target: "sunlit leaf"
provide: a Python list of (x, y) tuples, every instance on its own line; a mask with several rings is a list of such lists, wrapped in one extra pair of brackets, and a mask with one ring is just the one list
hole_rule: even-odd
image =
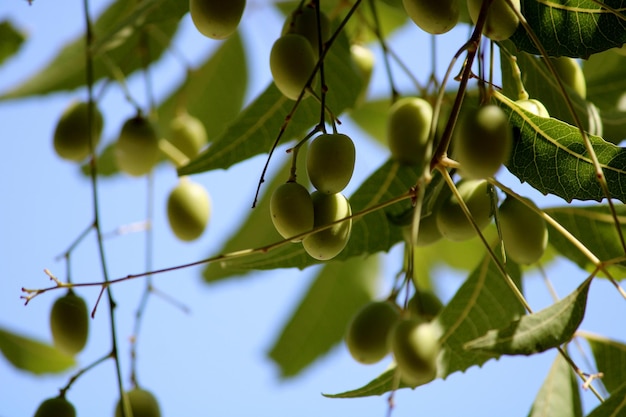
[[(96, 50), (93, 63), (94, 82), (104, 78), (113, 78), (113, 69), (118, 70), (127, 77), (142, 66), (157, 60), (168, 46), (182, 17), (188, 10), (188, 3), (175, 0), (147, 0), (139, 3), (117, 0), (106, 9), (93, 25), (94, 38), (107, 40)], [(9, 99), (34, 95), (40, 95), (58, 91), (75, 89), (86, 83), (85, 37), (81, 36), (64, 46), (55, 57), (34, 75), (19, 85), (2, 95), (0, 99)]]
[[(394, 365), (379, 376), (365, 385), (359, 388), (341, 393), (335, 394), (322, 394), (326, 397), (331, 398), (357, 398), (377, 395), (379, 396), (391, 391), (395, 388), (399, 389), (404, 388), (411, 388), (403, 383), (395, 380), (396, 368)], [(397, 387), (393, 386), (397, 383)]]
[(626, 380), (623, 378), (626, 373), (626, 344), (615, 340), (609, 339), (603, 336), (582, 332), (582, 336), (586, 339), (590, 346), (595, 360), (597, 370), (603, 374), (602, 383), (610, 393), (616, 393), (626, 387)]
[(350, 110), (349, 117), (362, 129), (379, 142), (386, 145), (387, 141), (387, 120), (390, 103), (390, 99), (377, 99), (379, 100), (369, 101), (354, 109)]
[(52, 346), (9, 331), (4, 329), (0, 328), (0, 350), (6, 359), (14, 366), (19, 369), (36, 374), (40, 374), (61, 373), (75, 366), (75, 361), (73, 357), (61, 352)]
[(592, 278), (590, 277), (583, 282), (577, 289), (566, 297), (539, 312), (524, 316), (507, 324), (507, 326), (497, 329), (491, 329), (485, 334), (465, 344), (466, 349), (480, 352), (513, 355), (529, 355), (542, 352), (557, 347), (571, 339), (584, 317), (586, 307), (588, 291)]
[(622, 417), (626, 415), (626, 384), (622, 388), (615, 392), (601, 404), (589, 413), (586, 417)]
[(343, 340), (347, 324), (357, 310), (373, 298), (380, 275), (376, 256), (363, 259), (355, 259), (345, 262), (329, 262), (322, 267), (306, 294), (285, 326), (269, 352), (269, 356), (280, 369), (282, 377), (295, 376), (317, 359)]
[[(258, 154), (269, 152), (295, 102), (283, 96), (273, 83), (253, 101), (214, 141), (207, 151), (189, 164), (178, 170), (181, 175), (197, 173), (217, 169), (224, 169)], [(332, 46), (324, 62), (326, 78), (329, 90), (326, 103), (335, 115), (339, 115), (347, 108), (353, 105), (361, 88), (362, 81), (357, 75), (350, 61), (349, 42), (342, 34)], [(306, 129), (311, 128), (320, 118), (320, 105), (313, 97), (306, 97), (301, 103), (289, 123), (281, 143), (296, 138), (302, 138)]]
[[(608, 205), (600, 205), (596, 206), (568, 206), (548, 208), (544, 211), (557, 221), (588, 248), (600, 261), (607, 261), (625, 256), (625, 251), (620, 238)], [(549, 225), (550, 244), (561, 254), (574, 262), (582, 268), (594, 268), (595, 266), (590, 259), (586, 256), (567, 239), (554, 228)], [(615, 208), (622, 233), (626, 236), (626, 207), (618, 204)], [(617, 265), (626, 266), (626, 259)]]
[(582, 408), (577, 379), (571, 368), (570, 364), (559, 354), (556, 358), (533, 404), (528, 417), (542, 417), (546, 416), (555, 417), (582, 417)]
[(26, 38), (25, 34), (19, 30), (8, 20), (4, 20), (0, 22), (0, 65), (19, 51), (19, 50)]
[[(510, 123), (514, 126), (515, 138), (512, 154), (506, 165), (510, 172), (542, 193), (556, 195), (569, 202), (574, 199), (599, 201), (605, 197), (597, 178), (595, 170), (578, 128), (552, 118), (542, 118), (523, 111), (502, 95), (497, 95), (509, 117)], [(626, 184), (626, 150), (603, 140), (596, 136), (588, 135), (590, 141), (605, 175), (610, 196), (621, 201), (626, 201), (626, 190), (622, 184)]]
[[(620, 46), (626, 42), (626, 23), (623, 18), (602, 7), (602, 3), (620, 11), (624, 8), (623, 0), (608, 0), (604, 2), (597, 2), (590, 0), (555, 0), (548, 2), (541, 2), (534, 0), (521, 0), (521, 11), (530, 26), (550, 56), (566, 56), (582, 58), (586, 58), (591, 54)], [(535, 54), (540, 53), (521, 24), (511, 39), (519, 49)]]

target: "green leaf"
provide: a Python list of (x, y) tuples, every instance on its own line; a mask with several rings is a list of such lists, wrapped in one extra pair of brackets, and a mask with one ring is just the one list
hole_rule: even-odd
[(506, 327), (490, 330), (484, 335), (465, 344), (466, 349), (480, 352), (513, 355), (529, 355), (541, 352), (557, 347), (571, 339), (584, 317), (588, 292), (592, 277), (589, 277), (571, 294), (552, 305), (536, 313), (524, 316), (509, 323)]
[[(488, 330), (504, 326), (524, 313), (524, 309), (489, 256), (485, 256), (480, 263), (433, 322), (434, 326), (440, 333), (441, 350), (437, 359), (438, 369), (437, 377), (444, 379), (452, 373), (466, 370), (471, 366), (484, 364), (487, 360), (500, 356), (496, 354), (487, 355), (465, 350), (464, 344), (487, 332)], [(381, 395), (394, 389), (394, 368), (387, 370), (377, 378), (360, 388), (339, 394), (325, 395), (334, 398), (352, 398), (376, 395)], [(522, 285), (519, 267), (515, 264), (508, 263), (507, 272), (518, 288)], [(406, 388), (403, 383), (396, 388)]]
[(387, 122), (388, 112), (391, 105), (389, 98), (379, 99), (367, 102), (349, 111), (349, 116), (357, 125), (380, 143), (387, 146)]
[[(533, 31), (550, 56), (566, 56), (582, 58), (587, 58), (592, 54), (620, 46), (626, 42), (626, 22), (602, 6), (604, 4), (620, 11), (624, 6), (624, 0), (607, 0), (603, 2), (597, 2), (590, 0), (556, 0), (548, 2), (540, 2), (533, 0), (521, 0), (521, 11)], [(520, 50), (539, 55), (539, 50), (534, 44), (524, 28), (520, 25), (511, 39)]]
[(621, 55), (613, 51), (607, 51), (600, 54), (593, 55), (587, 60), (583, 61), (583, 70), (586, 82), (588, 98), (602, 109), (615, 109), (619, 104), (621, 98), (626, 87), (626, 56)]
[(626, 344), (606, 338), (606, 337), (585, 332), (580, 333), (586, 339), (590, 346), (594, 356), (597, 370), (603, 373), (602, 382), (609, 392), (615, 394), (626, 386), (626, 380), (623, 378), (626, 373)]
[[(117, 0), (96, 20), (93, 26), (94, 39), (98, 40), (93, 51), (94, 55), (93, 67), (94, 71), (94, 82), (104, 78), (114, 78), (114, 70), (119, 71), (126, 77), (144, 65), (156, 61), (167, 47), (178, 27), (179, 22), (183, 15), (188, 12), (188, 3), (175, 0), (147, 0), (139, 3)], [(74, 89), (85, 85), (85, 40), (83, 35), (66, 45), (44, 68), (21, 84), (0, 96), (0, 99), (11, 99)], [(150, 53), (139, 53), (145, 51)]]
[(568, 362), (558, 353), (552, 366), (530, 410), (529, 417), (582, 417), (582, 408), (577, 379)]
[[(241, 113), (237, 119), (231, 122), (226, 130), (216, 138), (210, 148), (189, 164), (179, 169), (179, 174), (186, 175), (217, 169), (224, 169), (258, 154), (269, 152), (295, 102), (284, 97), (273, 83), (262, 93)], [(329, 89), (326, 104), (335, 115), (339, 115), (354, 103), (361, 88), (362, 81), (351, 64), (348, 40), (343, 33), (332, 46), (327, 55), (324, 64), (327, 84)], [(301, 101), (282, 138), (282, 143), (294, 138), (302, 138), (303, 132), (319, 121), (320, 115), (320, 105), (313, 97), (307, 97)]]
[(18, 52), (26, 38), (25, 34), (21, 31), (15, 28), (11, 22), (7, 20), (0, 21), (0, 39), (2, 40), (0, 43), (0, 65), (4, 63), (9, 58)]
[[(503, 95), (496, 95), (503, 105), (503, 109), (509, 114), (509, 121), (514, 126), (515, 140), (511, 156), (506, 165), (510, 172), (523, 182), (527, 182), (536, 189), (545, 194), (553, 194), (562, 198), (569, 202), (574, 199), (599, 201), (606, 197), (597, 179), (596, 173), (578, 128), (552, 118), (544, 118), (533, 115), (519, 108)], [(626, 184), (626, 151), (596, 136), (588, 135), (590, 141), (605, 175), (610, 197), (626, 202), (626, 191), (621, 184)]]
[(365, 259), (355, 259), (345, 262), (330, 262), (324, 265), (306, 294), (285, 326), (269, 353), (269, 357), (279, 366), (282, 377), (291, 377), (296, 375), (343, 340), (346, 328), (353, 315), (365, 304), (372, 300), (379, 277), (377, 257), (370, 257)]
[(621, 389), (615, 392), (607, 399), (601, 404), (592, 411), (587, 417), (622, 417), (626, 415), (626, 384)]
[(19, 335), (4, 329), (0, 328), (0, 351), (12, 365), (19, 369), (27, 371), (36, 374), (61, 373), (75, 366), (75, 362), (74, 358), (61, 352), (53, 346)]
[[(623, 256), (625, 250), (622, 245), (612, 216), (608, 205), (600, 205), (598, 206), (569, 206), (548, 208), (544, 211), (552, 217), (582, 243), (601, 261), (607, 261)], [(583, 269), (592, 269), (596, 266), (566, 238), (550, 225), (549, 228), (550, 244), (561, 254), (574, 262)], [(615, 208), (622, 232), (626, 237), (626, 207), (617, 204)], [(621, 267), (626, 266), (626, 262), (615, 264)]]

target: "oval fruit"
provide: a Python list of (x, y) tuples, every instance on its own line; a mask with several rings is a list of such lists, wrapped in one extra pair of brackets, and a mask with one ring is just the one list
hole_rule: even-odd
[(270, 212), (272, 221), (274, 226), (281, 236), (287, 239), (308, 231), (312, 229), (314, 224), (314, 214), (313, 201), (307, 189), (303, 186), (295, 182), (288, 182), (278, 187), (272, 194), (270, 201)]
[(549, 113), (545, 106), (539, 100), (535, 99), (522, 99), (515, 102), (515, 103), (522, 108), (527, 111), (537, 116), (548, 118), (550, 117)]
[(292, 100), (297, 100), (306, 85), (308, 80), (315, 68), (317, 60), (312, 47), (309, 41), (304, 36), (296, 34), (286, 34), (277, 39), (273, 45), (270, 54), (270, 68), (275, 85), (280, 90), (283, 95)]
[[(87, 102), (77, 101), (70, 104), (64, 111), (55, 128), (53, 139), (54, 148), (56, 152), (61, 158), (73, 161), (79, 162), (86, 158), (90, 153), (92, 148), (95, 149), (99, 141), (103, 126), (103, 117), (100, 111), (95, 104), (93, 104), (92, 135), (89, 131), (89, 105)], [(91, 147), (89, 141), (93, 141)]]
[(307, 152), (306, 163), (307, 173), (312, 184), (319, 191), (328, 194), (334, 194), (343, 190), (349, 182), (353, 174), (355, 162), (355, 147), (353, 142), (348, 135), (338, 134), (323, 134), (315, 138), (310, 145)]
[[(519, 19), (517, 15), (509, 6), (506, 0), (492, 0), (487, 13), (487, 17), (483, 29), (483, 34), (495, 41), (502, 41), (507, 39), (513, 35), (519, 25)], [(478, 19), (483, 0), (467, 0), (467, 6), (471, 20), (475, 24)], [(515, 10), (520, 11), (520, 0), (511, 0)]]
[[(303, 239), (302, 243), (305, 250), (312, 257), (319, 260), (328, 260), (333, 258), (339, 254), (346, 246), (350, 236), (352, 223), (352, 218), (338, 223), (328, 228), (312, 234)], [(339, 220), (352, 214), (350, 203), (342, 194), (326, 194), (316, 191), (312, 195), (314, 210), (314, 227), (320, 227)]]
[(115, 156), (117, 164), (120, 170), (132, 176), (141, 176), (149, 173), (159, 160), (160, 154), (157, 132), (150, 121), (140, 115), (127, 120), (123, 125), (117, 141), (115, 144)]
[[(463, 200), (466, 204), (480, 231), (491, 222), (492, 206), (489, 183), (485, 180), (463, 180), (457, 184), (457, 188)], [(455, 195), (452, 195), (449, 199), (444, 202), (437, 213), (437, 224), (443, 236), (453, 241), (461, 241), (469, 239), (475, 236), (476, 232), (471, 223), (465, 215), (460, 204)]]
[(586, 99), (586, 81), (581, 68), (576, 59), (568, 57), (551, 57), (550, 59), (558, 76), (565, 85), (573, 89), (581, 98)]
[(204, 124), (198, 119), (185, 112), (178, 115), (170, 121), (170, 133), (169, 142), (171, 143), (189, 159), (195, 158), (203, 147), (208, 143), (207, 133)]
[(431, 321), (435, 317), (436, 317), (443, 308), (443, 304), (437, 295), (433, 291), (427, 290), (421, 290), (415, 293), (408, 303), (408, 309), (412, 315), (427, 321)]
[[(415, 246), (427, 246), (433, 244), (441, 239), (442, 235), (438, 227), (436, 219), (436, 215), (433, 213), (423, 217), (420, 220), (417, 239), (416, 238)], [(403, 234), (406, 241), (409, 243), (412, 227), (410, 224), (403, 227)]]
[(318, 31), (317, 13), (315, 8), (306, 6), (293, 12), (286, 20), (282, 31), (282, 35), (290, 33), (302, 35), (308, 40), (314, 52), (316, 59), (319, 55), (319, 40), (318, 33), (321, 33), (321, 40), (323, 45), (331, 37), (330, 22), (326, 14), (320, 10), (320, 18), (319, 27), (322, 31)]
[(393, 159), (404, 164), (420, 166), (424, 164), (428, 147), (428, 141), (433, 113), (432, 107), (429, 102), (423, 99), (415, 97), (407, 97), (399, 100), (392, 105), (389, 112), (387, 127), (387, 135), (388, 145)]
[(42, 402), (36, 411), (34, 417), (76, 417), (76, 411), (73, 405), (67, 400), (63, 397), (53, 397), (55, 398), (50, 398)]
[(510, 155), (513, 143), (513, 132), (508, 122), (508, 118), (504, 111), (496, 105), (490, 104), (469, 110), (459, 122), (454, 132), (454, 141), (452, 155), (460, 164), (459, 172), (463, 177), (476, 179), (492, 177), (508, 159)]
[(413, 386), (421, 385), (431, 381), (436, 377), (437, 371), (437, 365), (436, 361), (440, 349), (435, 330), (432, 324), (414, 318), (400, 320), (393, 328), (390, 335), (390, 347), (397, 365), (397, 368), (400, 373), (401, 380), (407, 384)]
[(388, 341), (389, 335), (391, 330), (400, 317), (400, 310), (396, 305), (388, 301), (376, 301), (368, 304), (358, 311), (349, 324), (345, 339), (347, 347), (352, 357), (357, 361), (364, 364), (372, 364), (378, 362), (384, 358), (390, 351)]
[[(498, 220), (501, 234), (505, 249), (509, 258), (515, 262), (521, 264), (531, 264), (539, 260), (545, 251), (548, 241), (548, 232), (545, 220), (537, 213), (515, 198), (507, 197), (498, 210)], [(527, 199), (525, 200), (536, 207), (533, 202)]]
[(170, 226), (175, 235), (180, 239), (184, 241), (191, 241), (196, 239), (202, 234), (205, 229), (209, 219), (211, 210), (211, 204), (209, 195), (205, 188), (201, 185), (192, 181), (186, 177), (181, 177), (177, 186), (170, 192), (167, 202), (167, 214)]
[(219, 40), (227, 38), (235, 32), (240, 22), (246, 4), (246, 0), (189, 0), (189, 6), (190, 14), (193, 22), (198, 31), (209, 38)]
[(403, 0), (402, 3), (407, 14), (417, 26), (426, 32), (432, 34), (443, 34), (455, 27), (459, 19), (459, 0)]
[(355, 105), (357, 107), (365, 101), (366, 95), (373, 71), (375, 60), (373, 52), (368, 48), (359, 44), (352, 44), (350, 49), (351, 53), (352, 61), (356, 70), (357, 74), (359, 74), (363, 83), (361, 90), (355, 101)]
[(87, 342), (89, 330), (89, 314), (86, 302), (83, 298), (77, 295), (70, 289), (66, 294), (56, 299), (52, 307), (50, 315), (50, 326), (54, 344), (58, 349), (70, 355), (75, 355), (83, 349)]
[[(134, 388), (125, 393), (128, 399), (132, 413), (132, 417), (161, 417), (161, 412), (158, 402), (152, 393), (146, 390), (139, 388)], [(115, 409), (115, 417), (122, 417), (122, 404), (119, 400)]]

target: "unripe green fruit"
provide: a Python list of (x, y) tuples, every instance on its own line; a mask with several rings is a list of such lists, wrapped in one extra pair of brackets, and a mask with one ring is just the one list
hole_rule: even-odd
[[(346, 246), (350, 236), (352, 223), (352, 219), (349, 219), (308, 236), (302, 241), (305, 251), (314, 258), (320, 260), (328, 260), (333, 258), (339, 254)], [(352, 214), (350, 203), (341, 193), (327, 195), (316, 190), (312, 195), (314, 210), (314, 227), (320, 227), (339, 220)]]
[(189, 159), (195, 158), (203, 147), (208, 143), (207, 133), (204, 125), (199, 119), (187, 113), (182, 113), (175, 117), (170, 123), (170, 133), (169, 142), (171, 143)]
[(167, 202), (167, 214), (170, 226), (175, 235), (180, 239), (184, 241), (191, 241), (196, 239), (202, 234), (206, 227), (210, 216), (211, 208), (211, 204), (209, 194), (203, 186), (190, 180), (186, 177), (182, 177), (177, 185), (170, 193)]
[[(485, 180), (464, 180), (457, 184), (457, 188), (463, 200), (466, 204), (480, 231), (491, 222), (492, 208), (489, 183)], [(460, 204), (455, 195), (452, 195), (449, 199), (445, 201), (437, 213), (437, 224), (443, 236), (453, 241), (461, 241), (469, 239), (475, 236), (476, 232), (471, 223), (465, 215)]]
[(63, 397), (53, 397), (55, 398), (50, 398), (42, 402), (36, 411), (34, 417), (76, 417), (76, 411), (73, 405), (67, 400)]
[[(417, 238), (415, 244), (418, 247), (431, 245), (440, 240), (442, 236), (437, 224), (436, 215), (433, 213), (421, 218), (420, 221)], [(403, 234), (406, 241), (410, 242), (410, 235), (412, 228), (410, 224), (403, 227)]]
[[(319, 55), (319, 47), (317, 13), (315, 8), (306, 6), (293, 12), (286, 20), (281, 33), (283, 35), (290, 33), (302, 35), (309, 41), (314, 52), (316, 59)], [(320, 19), (321, 39), (323, 44), (331, 37), (330, 22), (326, 14), (320, 10)]]
[[(494, 41), (502, 41), (511, 37), (516, 30), (519, 24), (519, 19), (516, 14), (509, 6), (506, 0), (492, 0), (487, 12), (487, 16), (482, 33)], [(483, 0), (467, 0), (467, 6), (472, 22), (476, 23), (478, 19)], [(515, 10), (520, 11), (520, 0), (511, 0)]]
[(236, 31), (242, 16), (246, 4), (246, 0), (190, 0), (189, 3), (190, 14), (193, 22), (198, 31), (207, 37), (218, 40), (227, 38)]
[(307, 152), (306, 165), (307, 173), (312, 184), (319, 191), (328, 194), (334, 194), (342, 191), (348, 184), (352, 176), (354, 169), (356, 154), (355, 147), (353, 142), (347, 135), (341, 134), (322, 134), (314, 139), (310, 145)]
[(550, 59), (554, 67), (558, 77), (560, 78), (564, 85), (573, 89), (581, 98), (586, 99), (586, 81), (581, 68), (576, 59), (568, 57), (551, 57)]
[(432, 34), (442, 34), (447, 32), (454, 28), (458, 22), (459, 18), (459, 0), (403, 0), (402, 2), (406, 12), (416, 25), (426, 32)]
[[(545, 220), (537, 213), (515, 198), (507, 197), (498, 210), (498, 218), (500, 230), (505, 249), (508, 257), (515, 262), (521, 264), (531, 264), (539, 260), (545, 251), (548, 241), (548, 232)], [(530, 200), (525, 200), (535, 206)]]
[(363, 82), (363, 85), (361, 90), (355, 101), (355, 105), (358, 106), (364, 102), (366, 97), (368, 88), (371, 78), (375, 62), (374, 53), (368, 48), (359, 44), (352, 44), (350, 50), (355, 69), (360, 76)]
[[(161, 417), (161, 411), (158, 402), (152, 393), (146, 390), (139, 388), (133, 388), (133, 389), (125, 393), (128, 399), (132, 413), (132, 416), (126, 416), (129, 417)], [(115, 417), (122, 417), (122, 402), (118, 401), (115, 410)]]
[(525, 110), (537, 116), (548, 118), (550, 117), (549, 113), (545, 106), (539, 100), (533, 99), (522, 99), (516, 101), (515, 104), (516, 104)]
[(58, 349), (70, 355), (75, 355), (83, 349), (87, 342), (89, 330), (89, 313), (85, 300), (70, 290), (64, 295), (56, 299), (52, 307), (50, 315), (50, 326), (54, 344)]
[(452, 155), (461, 165), (459, 171), (462, 176), (468, 178), (485, 178), (493, 176), (508, 159), (510, 155), (513, 143), (513, 133), (506, 114), (498, 105), (489, 104), (478, 108), (469, 110), (459, 122), (455, 129)]
[[(93, 106), (92, 133), (90, 136), (88, 119), (89, 105), (87, 102), (81, 102), (77, 101), (70, 104), (64, 111), (56, 126), (53, 139), (54, 148), (57, 154), (62, 158), (73, 161), (79, 162), (86, 158), (90, 153), (91, 149), (96, 147), (99, 142), (103, 126), (103, 117), (101, 113), (94, 103)], [(90, 148), (90, 141), (92, 141), (92, 145)]]
[(347, 347), (352, 357), (357, 361), (364, 364), (371, 364), (381, 361), (389, 352), (389, 335), (391, 330), (400, 317), (400, 309), (394, 304), (387, 301), (378, 301), (367, 304), (354, 316), (349, 324), (345, 339)]
[(403, 164), (422, 166), (425, 162), (428, 145), (428, 141), (433, 113), (432, 107), (429, 102), (423, 99), (415, 97), (407, 97), (399, 100), (392, 105), (389, 111), (387, 126), (387, 139), (392, 158)]
[(309, 41), (304, 36), (296, 34), (286, 34), (277, 39), (273, 45), (270, 54), (270, 67), (273, 79), (276, 86), (286, 97), (292, 100), (297, 100), (300, 94), (305, 87), (309, 78), (313, 72), (317, 60), (312, 47)]
[(270, 212), (273, 224), (282, 237), (288, 239), (292, 237), (308, 231), (312, 229), (314, 224), (314, 214), (313, 201), (310, 194), (305, 187), (295, 182), (288, 182), (281, 185), (273, 192), (270, 202)]
[(390, 346), (402, 381), (409, 385), (415, 386), (424, 384), (431, 381), (436, 377), (437, 371), (437, 358), (440, 348), (433, 325), (416, 318), (410, 318), (399, 321), (392, 330), (390, 336)]
[(157, 132), (150, 121), (140, 115), (127, 120), (123, 126), (115, 146), (115, 156), (117, 164), (120, 170), (132, 176), (141, 176), (149, 173), (159, 160), (160, 154)]
[(436, 294), (434, 292), (427, 290), (421, 290), (417, 293), (409, 300), (408, 309), (413, 316), (429, 321), (436, 317), (443, 308), (443, 304)]

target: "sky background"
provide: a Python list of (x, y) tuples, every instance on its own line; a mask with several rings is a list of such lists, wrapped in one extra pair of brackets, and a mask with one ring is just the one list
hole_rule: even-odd
[[(157, 396), (164, 416), (386, 416), (387, 396), (348, 400), (326, 399), (321, 392), (336, 393), (358, 387), (382, 373), (389, 360), (369, 367), (355, 363), (341, 344), (298, 377), (283, 382), (266, 353), (310, 283), (315, 268), (304, 271), (288, 270), (261, 272), (243, 280), (235, 279), (209, 287), (201, 282), (201, 266), (156, 276), (154, 286), (191, 309), (189, 315), (159, 297), (150, 298), (139, 342), (139, 383)], [(44, 267), (64, 278), (65, 263), (56, 259), (92, 221), (91, 184), (80, 176), (75, 165), (59, 159), (52, 149), (52, 133), (57, 119), (70, 100), (85, 97), (84, 90), (0, 103), (0, 138), (5, 159), (0, 166), (0, 327), (49, 342), (48, 317), (52, 302), (61, 292), (50, 292), (34, 299), (26, 308), (20, 298), (20, 287), (37, 288), (49, 286)], [(397, 391), (393, 416), (526, 416), (556, 354), (552, 351), (529, 358), (504, 358), (416, 389)], [(161, 165), (155, 173), (154, 269), (200, 260), (217, 251), (223, 241), (247, 214), (265, 158), (264, 154), (226, 170), (196, 175), (194, 179), (207, 187), (214, 203), (210, 226), (202, 238), (190, 244), (178, 241), (166, 225), (165, 198), (177, 181), (173, 166)], [(36, 0), (32, 6), (21, 0), (3, 0), (0, 4), (0, 20), (8, 18), (30, 35), (21, 52), (0, 68), (0, 93), (25, 79), (53, 57), (60, 46), (82, 34), (82, 1), (49, 2)], [(41, 400), (55, 395), (71, 374), (38, 377), (15, 369), (0, 356), (0, 417), (32, 416)], [(281, 18), (263, 1), (250, 1), (241, 26), (248, 51), (255, 51), (250, 67), (251, 80), (247, 102), (269, 83), (268, 51), (282, 26)], [(146, 180), (119, 176), (99, 182), (103, 231), (146, 219)], [(78, 410), (78, 416), (111, 417), (118, 396), (113, 361), (107, 361), (81, 378), (66, 395)], [(599, 279), (592, 284), (584, 329), (624, 340), (625, 336), (611, 318), (626, 315), (626, 305), (609, 283)], [(107, 239), (105, 245), (111, 278), (145, 271), (145, 237), (141, 232)], [(145, 283), (141, 279), (113, 286), (124, 381), (129, 382), (129, 337), (132, 333), (133, 317)], [(424, 80), (430, 67), (429, 38), (413, 26), (407, 26), (392, 39), (394, 47), (404, 55), (420, 80)], [(377, 166), (388, 157), (388, 151), (368, 140), (357, 139), (364, 134), (347, 122), (342, 131), (356, 138), (358, 151), (356, 171), (347, 195)], [(133, 110), (117, 88), (110, 88), (99, 105), (105, 116), (104, 142), (112, 140)], [(87, 348), (77, 356), (80, 365), (87, 365), (110, 349), (108, 307), (102, 303), (93, 322)], [(72, 272), (77, 281), (100, 281), (101, 275), (95, 236), (92, 232), (72, 255)], [(197, 34), (187, 14), (175, 43), (191, 63), (199, 64), (219, 43)], [(185, 74), (182, 65), (170, 54), (153, 70), (157, 98), (164, 97)], [(558, 262), (547, 270), (559, 294), (564, 297), (584, 279), (586, 274), (565, 262)], [(534, 273), (524, 282), (529, 300), (535, 310), (550, 305), (551, 299), (540, 277)], [(468, 32), (465, 27), (438, 38), (442, 46), (437, 67), (443, 69)], [(444, 301), (450, 299), (464, 278), (454, 271), (440, 270), (435, 277), (436, 290)], [(386, 293), (402, 256), (397, 246), (384, 258), (380, 294)], [(537, 200), (540, 207), (563, 202), (536, 194), (503, 171), (498, 178)], [(380, 96), (388, 92), (381, 64), (376, 69), (370, 94)], [(78, 291), (92, 308), (99, 291), (93, 288)], [(598, 404), (590, 393), (582, 393), (586, 411)], [(92, 14), (97, 15), (109, 1), (92, 1)], [(143, 87), (140, 78), (130, 79), (130, 89)], [(401, 91), (409, 91), (407, 82), (401, 80)]]

